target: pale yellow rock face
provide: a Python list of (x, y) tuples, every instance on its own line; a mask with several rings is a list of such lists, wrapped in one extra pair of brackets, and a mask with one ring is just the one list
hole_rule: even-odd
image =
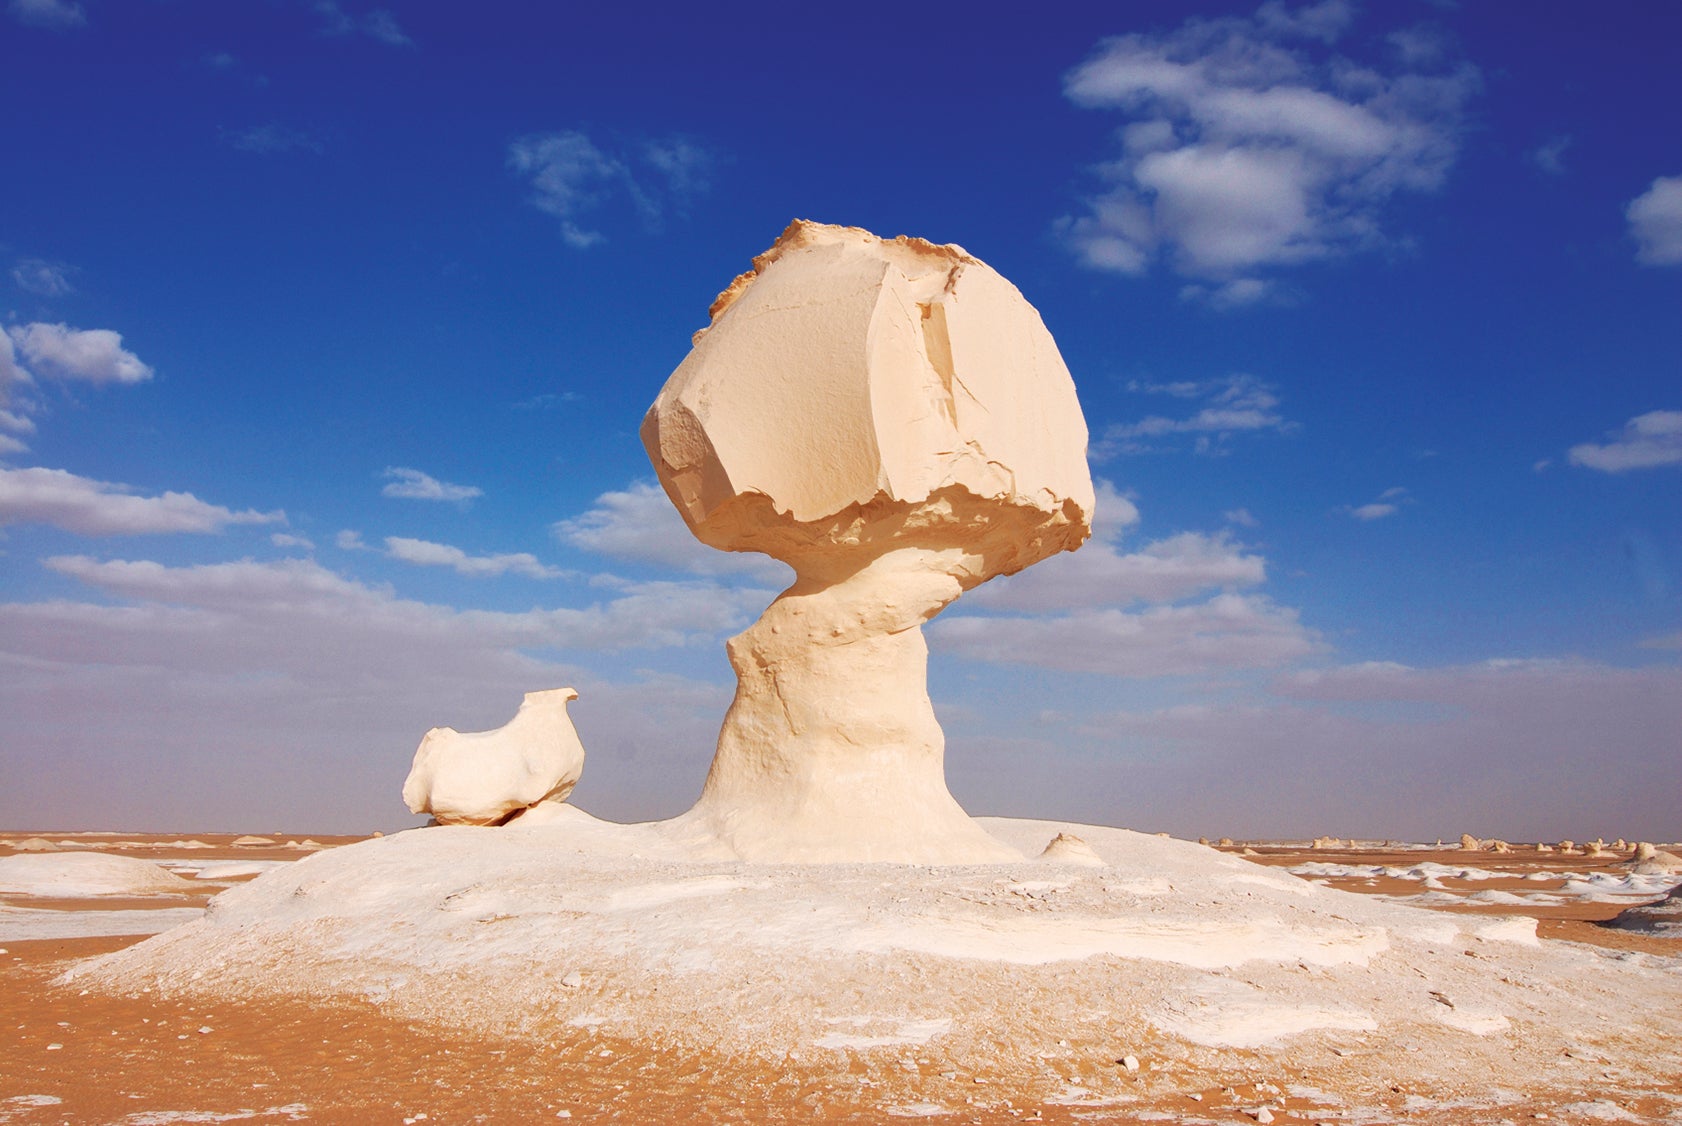
[(727, 645), (739, 684), (701, 800), (686, 818), (686, 827), (730, 856), (771, 861), (983, 862), (1018, 858), (975, 826), (945, 789), (944, 739), (926, 692), (927, 651), (920, 627), (966, 589), (1082, 544), (1089, 535), (1094, 492), (1085, 459), (1087, 431), (1070, 375), (1038, 313), (1007, 280), (959, 248), (798, 221), (713, 303), (712, 318), (648, 412), (641, 434), (660, 481), (698, 539), (717, 548), (765, 552), (790, 564), (799, 578), (754, 625)]
[(704, 329), (645, 417), (641, 435), (664, 487), (700, 540), (725, 550), (761, 550), (799, 568), (836, 548), (913, 533), (920, 546), (962, 546), (979, 559), (978, 582), (1078, 546), (1089, 536), (1094, 493), (1085, 459), (1087, 430), (1068, 370), (1037, 312), (1008, 281), (960, 248), (904, 238), (885, 241), (862, 230), (796, 221), (714, 304), (712, 325)]

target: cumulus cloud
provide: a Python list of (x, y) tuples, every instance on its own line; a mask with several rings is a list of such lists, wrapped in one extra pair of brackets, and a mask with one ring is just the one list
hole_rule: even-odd
[(1023, 664), (1065, 671), (1133, 677), (1173, 676), (1281, 666), (1323, 650), (1317, 633), (1301, 624), (1297, 611), (1276, 605), (1263, 596), (1226, 593), (1197, 604), (1155, 606), (1135, 613), (1112, 608), (1050, 618), (964, 616), (938, 619), (927, 629), (934, 648), (969, 659), (998, 664)]
[(25, 258), (17, 261), (12, 268), (11, 277), (16, 285), (27, 292), (47, 297), (61, 297), (75, 293), (71, 278), (75, 272), (74, 268), (66, 264), (35, 258)]
[(1381, 221), (1384, 205), (1399, 192), (1428, 192), (1440, 186), (1457, 154), (1461, 107), (1480, 85), (1475, 69), (1453, 61), (1440, 38), (1423, 31), (1390, 37), (1395, 63), (1387, 69), (1337, 54), (1330, 49), (1351, 22), (1348, 5), (1334, 1), (1296, 8), (1269, 2), (1250, 18), (1194, 19), (1168, 34), (1137, 33), (1106, 40), (1064, 79), (1065, 95), (1080, 107), (1118, 111), (1126, 117), (1115, 156), (1095, 169), (1104, 189), (1088, 201), (1088, 213), (1063, 219), (1060, 228), (1078, 257), (1092, 268), (1141, 275), (1162, 259), (1182, 274), (1225, 284), (1204, 293), (1230, 306), (1259, 299), (1268, 291), (1256, 272), (1383, 245)]
[(312, 551), (316, 548), (314, 542), (304, 536), (287, 533), (273, 533), (270, 537), (271, 544), (283, 548), (295, 548), (307, 551)]
[(442, 482), (419, 470), (405, 467), (387, 467), (381, 475), (389, 481), (381, 490), (383, 496), (393, 498), (455, 502), (465, 502), (483, 495), (483, 491), (478, 487), (453, 484)]
[(76, 380), (99, 384), (112, 383), (131, 384), (151, 379), (155, 372), (134, 354), (121, 346), (122, 335), (106, 329), (78, 330), (62, 324), (37, 323), (6, 329), (17, 352), (35, 373), (63, 380)]
[(514, 553), (483, 556), (473, 556), (454, 546), (410, 538), (385, 537), (386, 555), (402, 561), (424, 566), (446, 566), (467, 577), (495, 577), (510, 573), (537, 579), (563, 578), (568, 572), (541, 563), (531, 553)]
[(81, 5), (70, 0), (9, 0), (6, 11), (16, 20), (23, 25), (56, 30), (64, 30), (87, 25), (86, 15)]
[(1646, 265), (1682, 265), (1682, 176), (1656, 178), (1647, 191), (1632, 201), (1625, 210), (1631, 236), (1637, 244), (1637, 260)]
[(142, 496), (129, 486), (85, 478), (63, 470), (42, 468), (0, 469), (0, 524), (41, 524), (88, 536), (218, 532), (228, 525), (285, 523), (284, 512), (233, 511), (201, 500), (189, 493), (167, 492), (157, 496)]
[(1192, 448), (1202, 454), (1223, 453), (1231, 436), (1243, 432), (1291, 432), (1296, 427), (1279, 413), (1280, 400), (1272, 386), (1247, 374), (1237, 374), (1222, 379), (1160, 383), (1133, 381), (1126, 386), (1130, 393), (1163, 396), (1198, 404), (1196, 411), (1184, 417), (1150, 415), (1136, 422), (1109, 425), (1092, 445), (1092, 458), (1101, 461), (1122, 454), (1140, 454), (1178, 447), (1173, 438), (1180, 435), (1196, 435)]
[(589, 510), (579, 516), (556, 522), (550, 530), (561, 543), (608, 556), (701, 575), (746, 574), (768, 583), (787, 583), (793, 574), (785, 565), (757, 553), (720, 551), (698, 542), (659, 485), (645, 481), (632, 484), (629, 488), (601, 493)]
[(1139, 522), (1138, 508), (1106, 481), (1099, 480), (1093, 539), (1077, 551), (1058, 554), (1017, 574), (995, 579), (968, 594), (959, 605), (966, 611), (1010, 611), (1037, 614), (1175, 601), (1213, 589), (1236, 589), (1265, 582), (1265, 561), (1233, 542), (1227, 534), (1179, 533), (1126, 552), (1118, 545), (1123, 532)]
[(716, 158), (712, 150), (689, 138), (673, 137), (647, 141), (625, 152), (605, 150), (582, 131), (571, 130), (520, 137), (509, 145), (507, 167), (530, 181), (532, 205), (560, 220), (563, 239), (576, 248), (587, 248), (607, 238), (587, 217), (621, 195), (631, 202), (646, 230), (658, 230), (667, 212), (682, 212), (689, 201), (708, 190)]
[(1603, 444), (1585, 443), (1570, 447), (1568, 458), (1571, 464), (1611, 473), (1619, 473), (1635, 469), (1682, 465), (1682, 411), (1657, 410), (1632, 418)]

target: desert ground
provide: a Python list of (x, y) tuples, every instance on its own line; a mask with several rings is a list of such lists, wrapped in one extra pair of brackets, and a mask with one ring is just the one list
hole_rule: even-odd
[[(754, 1051), (726, 1038), (678, 1037), (574, 1020), (498, 1030), (448, 1012), (426, 1019), (374, 996), (226, 993), (176, 989), (85, 987), (65, 972), (196, 916), (216, 894), (361, 839), (216, 835), (0, 832), (0, 874), (15, 857), (115, 856), (152, 862), (179, 880), (163, 894), (98, 893), (98, 880), (0, 880), (0, 1123), (370, 1122), (522, 1122), (563, 1119), (639, 1122), (875, 1122), (917, 1116), (952, 1122), (1078, 1121), (1232, 1123), (1682, 1122), (1682, 1047), (1642, 1035), (1638, 998), (1629, 1000), (1629, 1028), (1562, 1040), (1534, 1075), (1497, 1074), (1487, 1051), (1491, 1038), (1469, 1024), (1446, 1043), (1466, 1056), (1428, 1073), (1458, 1075), (1456, 1089), (1421, 1082), (1410, 1057), (1443, 1047), (1352, 1025), (1257, 1044), (1191, 1052), (1121, 1021), (1088, 1020), (1045, 1030), (1025, 1060), (1004, 1058), (1022, 1039), (1001, 1033), (994, 1051), (911, 1029), (831, 1039), (825, 1049)], [(1632, 876), (1629, 850), (1591, 857), (1516, 845), (1507, 852), (1376, 842), (1238, 842), (1209, 848), (1333, 889), (1412, 904), (1455, 917), (1535, 918), (1540, 947), (1634, 962), (1673, 981), (1682, 975), (1682, 940), (1603, 925), (1630, 906), (1659, 899), (1682, 878)], [(1423, 980), (1419, 985), (1452, 1010), (1452, 998)], [(1482, 948), (1465, 939), (1462, 954), (1476, 961)], [(1085, 988), (1080, 973), (1068, 973), (1070, 991)], [(207, 961), (211, 975), (235, 972)], [(54, 873), (52, 859), (30, 870)]]

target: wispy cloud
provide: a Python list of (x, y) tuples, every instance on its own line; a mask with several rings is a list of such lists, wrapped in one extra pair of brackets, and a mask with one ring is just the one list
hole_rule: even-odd
[(1550, 138), (1529, 152), (1528, 157), (1535, 166), (1544, 172), (1554, 176), (1561, 176), (1567, 171), (1563, 157), (1574, 141), (1570, 135), (1559, 135)]
[(315, 543), (305, 536), (288, 533), (273, 533), (270, 537), (271, 543), (275, 546), (283, 548), (294, 548), (309, 551), (314, 551)]
[(1637, 260), (1643, 264), (1657, 266), (1682, 264), (1682, 176), (1656, 178), (1647, 191), (1632, 201), (1625, 210), (1630, 235), (1637, 245)]
[(1324, 649), (1315, 632), (1302, 625), (1295, 610), (1275, 605), (1264, 596), (1227, 593), (1196, 604), (1154, 606), (1138, 612), (1104, 609), (1057, 617), (942, 617), (927, 628), (934, 648), (970, 659), (998, 664), (1024, 664), (1053, 669), (1133, 677), (1190, 675), (1226, 670), (1279, 667)]
[(235, 511), (202, 501), (190, 493), (168, 492), (155, 496), (137, 495), (137, 490), (129, 486), (82, 477), (63, 470), (43, 468), (0, 469), (0, 524), (42, 524), (87, 536), (218, 532), (228, 525), (285, 523), (285, 512)]
[(537, 579), (552, 579), (564, 577), (567, 571), (543, 564), (529, 553), (516, 553), (473, 556), (454, 546), (410, 538), (385, 537), (386, 554), (392, 558), (417, 565), (450, 567), (458, 573), (470, 577), (495, 577), (510, 573)]
[(710, 189), (712, 172), (718, 160), (712, 150), (694, 140), (678, 136), (646, 141), (623, 152), (602, 148), (583, 131), (571, 130), (521, 137), (509, 144), (507, 167), (529, 180), (532, 190), (529, 199), (533, 206), (560, 219), (563, 240), (581, 250), (606, 239), (590, 216), (621, 195), (632, 204), (645, 230), (658, 231), (668, 213), (682, 213), (691, 200)]
[(1584, 443), (1569, 448), (1568, 457), (1571, 464), (1610, 473), (1682, 464), (1682, 411), (1657, 410), (1640, 415), (1628, 421), (1620, 431), (1613, 432), (1604, 444)]
[(70, 0), (9, 0), (7, 11), (16, 21), (27, 26), (56, 30), (66, 30), (87, 25), (86, 15), (81, 5)]
[(1359, 521), (1369, 522), (1395, 515), (1403, 504), (1412, 502), (1405, 487), (1396, 486), (1385, 490), (1376, 500), (1356, 506), (1347, 505), (1340, 507), (1337, 511)]
[(387, 467), (381, 475), (389, 481), (381, 490), (383, 496), (392, 498), (457, 502), (465, 502), (483, 495), (481, 488), (442, 482), (419, 470), (405, 467)]
[(224, 131), (223, 139), (236, 150), (257, 155), (280, 155), (304, 152), (320, 155), (325, 151), (322, 143), (309, 133), (275, 122), (238, 130)]
[(1132, 34), (1107, 40), (1065, 77), (1065, 96), (1081, 107), (1119, 111), (1127, 118), (1116, 155), (1095, 169), (1104, 188), (1088, 202), (1088, 213), (1063, 219), (1059, 227), (1081, 261), (1094, 268), (1139, 276), (1161, 260), (1182, 274), (1221, 284), (1186, 292), (1230, 307), (1256, 301), (1269, 293), (1256, 272), (1383, 245), (1383, 208), (1395, 194), (1439, 188), (1457, 154), (1461, 107), (1480, 85), (1476, 69), (1455, 60), (1442, 37), (1422, 28), (1394, 34), (1387, 43), (1393, 62), (1388, 69), (1336, 54), (1330, 49), (1352, 21), (1351, 8), (1340, 0), (1299, 7), (1267, 3), (1252, 18), (1193, 19), (1169, 34)]
[(346, 37), (361, 34), (388, 46), (409, 47), (414, 45), (413, 41), (402, 29), (393, 13), (387, 9), (373, 9), (361, 14), (350, 13), (333, 0), (319, 0), (313, 6), (321, 21), (320, 34), (335, 37)]
[(16, 285), (27, 292), (46, 297), (60, 297), (69, 295), (75, 292), (71, 279), (75, 272), (75, 268), (66, 264), (35, 258), (24, 258), (15, 263), (11, 271), (11, 277)]
[(1230, 436), (1244, 432), (1290, 432), (1297, 427), (1279, 413), (1280, 400), (1272, 386), (1248, 374), (1238, 374), (1220, 379), (1163, 383), (1132, 381), (1125, 388), (1133, 394), (1163, 396), (1201, 404), (1192, 414), (1182, 417), (1150, 415), (1136, 422), (1107, 426), (1092, 447), (1092, 458), (1102, 461), (1120, 454), (1150, 453), (1179, 447), (1173, 440), (1178, 435), (1196, 435), (1192, 448), (1202, 454), (1223, 453)]
[(720, 551), (698, 542), (658, 484), (638, 482), (623, 490), (609, 491), (598, 496), (590, 509), (581, 515), (556, 522), (550, 530), (560, 542), (595, 553), (699, 575), (746, 574), (768, 583), (783, 583), (792, 578), (792, 572), (783, 564), (757, 553)]

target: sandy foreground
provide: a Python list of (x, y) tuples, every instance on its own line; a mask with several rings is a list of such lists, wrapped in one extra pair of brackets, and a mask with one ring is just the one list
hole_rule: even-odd
[[(1666, 886), (1629, 879), (1626, 854), (1601, 858), (1376, 846), (1329, 849), (1259, 844), (1245, 860), (1325, 888), (1421, 906), (1463, 921), (1444, 932), (1443, 951), (1369, 956), (1357, 931), (1298, 965), (1266, 968), (1215, 953), (1150, 952), (1139, 962), (1156, 974), (1106, 996), (1117, 966), (1135, 964), (1112, 953), (1052, 950), (1050, 961), (986, 961), (996, 942), (1119, 941), (1112, 932), (1081, 940), (1078, 916), (1041, 930), (961, 930), (966, 949), (935, 949), (908, 929), (895, 941), (924, 947), (914, 956), (871, 953), (861, 965), (876, 978), (826, 984), (825, 1002), (844, 994), (849, 1003), (782, 1019), (751, 973), (722, 962), (708, 972), (735, 997), (636, 998), (646, 1023), (617, 1018), (629, 979), (574, 951), (559, 952), (520, 1018), (520, 996), (473, 963), (433, 969), (424, 983), (385, 977), (379, 989), (336, 987), (329, 972), (315, 993), (283, 978), (284, 961), (269, 967), (285, 988), (249, 989), (237, 981), (244, 966), (266, 964), (252, 951), (223, 939), (194, 947), (191, 928), (172, 932), (198, 968), (169, 961), (169, 944), (125, 970), (121, 957), (150, 933), (190, 920), (214, 895), (358, 839), (235, 844), (233, 836), (0, 833), (0, 857), (80, 854), (141, 859), (183, 878), (164, 895), (89, 894), (97, 879), (0, 893), (0, 1123), (649, 1121), (876, 1122), (918, 1117), (950, 1122), (1682, 1122), (1682, 950), (1676, 940), (1597, 925)], [(1133, 998), (1207, 989), (1210, 983), (1277, 995), (1287, 972), (1321, 994), (1293, 992), (1295, 1007), (1266, 1011), (1239, 1030), (1198, 1024), (1198, 1011), (1139, 1010)], [(1079, 897), (1094, 877), (1021, 878), (1018, 872), (939, 893), (1009, 900), (1022, 926), (1059, 922), (1059, 898)], [(1384, 1006), (1398, 988), (1415, 993), (1436, 1022), (1395, 1023)], [(486, 1007), (497, 1019), (476, 1019), (471, 988), (442, 988), (449, 975), (486, 974)], [(865, 912), (872, 933), (906, 923), (893, 894)], [(1530, 998), (1504, 1014), (1466, 1000), (1509, 987)], [(986, 1021), (968, 1020), (954, 1000), (967, 990), (987, 991)], [(738, 1012), (744, 1035), (710, 1034), (718, 1012)], [(752, 894), (712, 869), (698, 879), (718, 893)], [(120, 955), (115, 969), (66, 981), (101, 955)], [(494, 930), (507, 914), (486, 908), (473, 922)], [(1535, 948), (1509, 940), (1536, 919)], [(1546, 1026), (1545, 1014), (1578, 1013), (1571, 1027)], [(635, 979), (636, 988), (673, 990), (667, 978)], [(1547, 1007), (1556, 989), (1576, 1008)], [(682, 1013), (694, 1011), (697, 1029), (683, 1029)]]

